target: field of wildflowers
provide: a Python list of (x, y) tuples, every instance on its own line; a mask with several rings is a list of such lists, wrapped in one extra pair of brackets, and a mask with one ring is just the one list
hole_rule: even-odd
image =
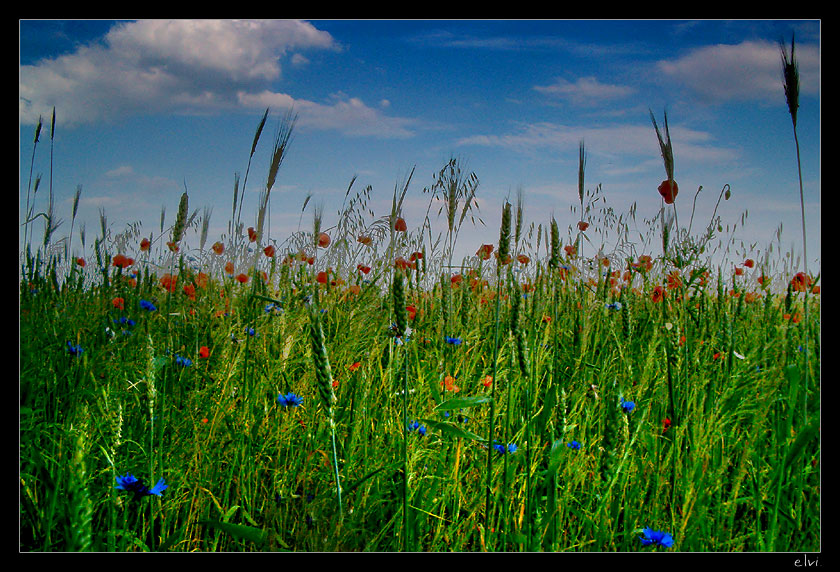
[[(599, 223), (620, 236), (624, 218), (588, 216), (594, 193), (584, 185), (585, 148), (580, 146), (580, 219), (564, 240), (554, 219), (535, 229), (522, 228), (522, 201), (505, 202), (499, 217), (498, 241), (477, 246), (475, 256), (452, 260), (459, 228), (474, 212), (478, 179), (452, 159), (427, 191), (447, 223), (441, 241), (430, 243), (428, 219), (412, 229), (400, 208), (412, 178), (395, 188), (391, 212), (374, 219), (364, 217), (370, 189), (348, 193), (337, 221), (328, 228), (316, 207), (311, 228), (279, 241), (263, 235), (264, 211), (295, 120), (288, 115), (273, 148), (271, 171), (253, 228), (241, 223), (241, 189), (237, 182), (227, 236), (207, 237), (209, 212), (190, 214), (188, 193), (182, 195), (175, 221), (156, 236), (140, 236), (134, 228), (113, 236), (105, 223), (86, 257), (50, 245), (51, 212), (42, 246), (24, 245), (20, 268), (20, 551), (339, 551), (800, 552), (820, 550), (820, 283), (807, 269), (787, 275), (747, 256), (732, 268), (711, 267), (707, 257), (720, 217), (696, 235), (673, 219), (678, 192), (667, 125), (653, 121), (665, 164), (661, 217), (649, 222), (654, 240), (640, 246), (620, 244), (608, 252), (589, 239)], [(254, 135), (253, 157), (268, 111)]]

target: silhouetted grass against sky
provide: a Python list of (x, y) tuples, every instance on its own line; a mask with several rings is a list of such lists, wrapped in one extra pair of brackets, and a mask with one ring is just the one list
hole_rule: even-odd
[[(546, 225), (554, 214), (562, 228), (576, 223), (578, 150), (582, 140), (587, 152), (585, 188), (601, 187), (601, 195), (616, 213), (627, 213), (635, 202), (639, 227), (662, 206), (657, 188), (666, 175), (649, 112), (661, 120), (666, 112), (674, 151), (680, 222), (689, 220), (694, 194), (701, 185), (694, 225), (707, 223), (721, 189), (728, 184), (733, 196), (717, 210), (725, 222), (738, 223), (732, 239), (750, 253), (764, 251), (784, 225), (777, 249), (801, 255), (799, 188), (793, 135), (782, 83), (779, 42), (795, 38), (801, 85), (798, 121), (811, 273), (819, 272), (820, 248), (820, 21), (562, 21), (499, 20), (311, 21), (106, 21), (20, 21), (20, 218), (23, 222), (35, 123), (45, 121), (33, 168), (43, 178), (35, 200), (35, 213), (45, 208), (49, 175), (50, 117), (55, 107), (56, 121), (52, 175), (56, 215), (65, 221), (55, 234), (67, 235), (74, 192), (82, 186), (76, 229), (84, 223), (90, 236), (98, 232), (100, 208), (116, 233), (133, 221), (157, 235), (163, 206), (170, 220), (186, 187), (192, 208), (213, 207), (210, 241), (226, 231), (236, 173), (244, 174), (256, 126), (267, 108), (271, 108), (265, 134), (251, 167), (242, 218), (248, 227), (256, 215), (258, 192), (268, 172), (271, 136), (290, 107), (299, 117), (271, 199), (268, 233), (278, 239), (296, 230), (306, 194), (324, 206), (324, 226), (331, 226), (353, 176), (358, 188), (372, 185), (371, 207), (378, 217), (388, 213), (393, 191), (415, 169), (403, 209), (408, 227), (421, 225), (434, 175), (454, 156), (479, 177), (479, 210), (487, 227), (466, 225), (459, 238), (459, 254), (467, 255), (498, 237), (498, 217), (503, 200), (523, 191), (526, 221)], [(597, 244), (597, 220), (589, 237)]]

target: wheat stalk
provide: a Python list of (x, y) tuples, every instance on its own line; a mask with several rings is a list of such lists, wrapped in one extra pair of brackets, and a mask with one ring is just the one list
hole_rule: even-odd
[(320, 312), (314, 304), (309, 305), (311, 353), (314, 365), (317, 385), (319, 393), (329, 424), (333, 457), (333, 463), (340, 519), (342, 515), (342, 492), (341, 488), (335, 434), (335, 424), (333, 406), (336, 399), (333, 388), (333, 379), (322, 326), (320, 319)]
[(178, 244), (183, 237), (186, 226), (188, 211), (188, 195), (186, 191), (181, 196), (175, 222), (172, 231), (172, 242)]

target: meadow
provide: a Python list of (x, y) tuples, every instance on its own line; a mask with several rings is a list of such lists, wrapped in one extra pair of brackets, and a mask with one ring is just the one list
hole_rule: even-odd
[[(354, 190), (352, 181), (336, 219), (328, 225), (322, 209), (314, 208), (311, 227), (279, 240), (262, 234), (272, 188), (295, 121), (287, 114), (273, 143), (271, 166), (252, 227), (240, 215), (248, 176), (235, 186), (227, 234), (208, 237), (210, 210), (190, 212), (188, 192), (183, 192), (174, 220), (147, 237), (133, 227), (114, 235), (103, 212), (101, 230), (91, 246), (78, 234), (84, 256), (73, 255), (72, 235), (56, 243), (51, 200), (41, 245), (24, 242), (20, 265), (19, 399), (19, 551), (412, 552), (815, 552), (821, 550), (820, 457), (820, 275), (776, 265), (766, 256), (713, 266), (710, 262), (714, 241), (728, 241), (718, 209), (730, 192), (721, 188), (713, 216), (698, 233), (674, 218), (677, 195), (667, 125), (652, 124), (660, 140), (667, 178), (651, 198), (663, 202), (642, 243), (624, 241), (635, 214), (597, 210), (602, 189), (585, 189), (585, 147), (580, 148), (578, 221), (563, 233), (554, 219), (524, 228), (521, 195), (484, 217), (498, 222), (496, 242), (475, 245), (475, 256), (453, 259), (461, 225), (477, 217), (478, 178), (451, 159), (426, 190), (430, 207), (424, 223), (409, 229), (400, 209), (412, 178), (394, 186), (391, 212), (377, 216), (367, 208), (371, 189)], [(436, 238), (431, 230), (435, 207), (445, 226)], [(269, 111), (254, 133), (253, 158)]]

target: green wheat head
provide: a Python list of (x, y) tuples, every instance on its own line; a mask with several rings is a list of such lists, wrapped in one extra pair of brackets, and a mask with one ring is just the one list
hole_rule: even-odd
[(172, 230), (172, 242), (179, 243), (183, 237), (186, 226), (188, 211), (188, 196), (187, 192), (184, 192), (181, 197), (175, 223)]
[(498, 261), (499, 275), (501, 272), (501, 267), (504, 262), (508, 258), (510, 250), (511, 228), (511, 204), (506, 201), (503, 208), (500, 233), (499, 250), (499, 263)]
[(310, 331), (311, 353), (315, 370), (317, 386), (322, 403), (326, 409), (331, 422), (332, 422), (332, 408), (335, 401), (335, 395), (333, 389), (333, 379), (322, 326), (319, 311), (313, 306), (309, 309), (310, 325)]
[(402, 272), (396, 269), (392, 284), (392, 295), (396, 326), (396, 336), (403, 337), (407, 329), (407, 316), (404, 279)]

